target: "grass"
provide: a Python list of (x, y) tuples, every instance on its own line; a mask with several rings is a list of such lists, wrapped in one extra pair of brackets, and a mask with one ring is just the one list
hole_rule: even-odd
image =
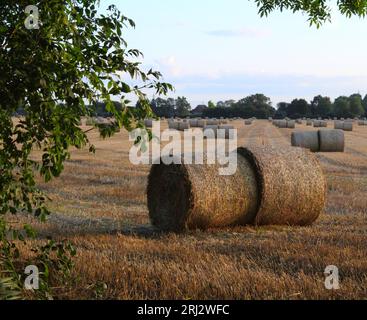
[[(367, 127), (356, 127), (354, 132), (346, 132), (347, 150), (342, 154), (318, 154), (328, 180), (328, 193), (326, 211), (311, 227), (289, 227), (285, 226), (247, 227), (204, 231), (193, 231), (186, 234), (162, 234), (153, 229), (149, 223), (145, 194), (149, 166), (135, 166), (129, 163), (128, 155), (130, 144), (125, 131), (108, 140), (101, 140), (95, 132), (91, 132), (90, 137), (97, 147), (96, 156), (84, 151), (72, 151), (72, 160), (67, 163), (64, 172), (60, 178), (42, 186), (52, 200), (50, 204), (52, 215), (47, 223), (40, 223), (32, 217), (11, 217), (13, 223), (29, 222), (39, 231), (39, 238), (20, 250), (23, 257), (30, 255), (29, 246), (43, 242), (50, 236), (61, 239), (67, 238), (73, 242), (77, 249), (72, 287), (65, 287), (59, 284), (55, 291), (57, 299), (367, 299), (367, 178)], [(270, 144), (280, 146), (290, 144), (290, 129), (277, 129), (266, 121), (256, 121), (250, 126), (244, 126), (242, 121), (236, 121), (235, 125), (239, 128), (239, 144)], [(324, 268), (331, 264), (336, 265), (340, 272), (340, 290), (329, 291), (324, 288)], [(296, 127), (306, 130), (316, 130), (303, 124)]]

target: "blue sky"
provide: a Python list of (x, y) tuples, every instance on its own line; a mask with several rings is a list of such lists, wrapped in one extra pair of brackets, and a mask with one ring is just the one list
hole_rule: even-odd
[(215, 101), (241, 98), (253, 93), (263, 93), (271, 98), (274, 105), (281, 101), (291, 101), (294, 97), (310, 99), (319, 93), (334, 98), (340, 95), (349, 95), (355, 92), (367, 94), (367, 40), (367, 20), (356, 18), (346, 19), (333, 10), (333, 21), (317, 29), (308, 25), (306, 15), (275, 12), (267, 18), (259, 18), (256, 6), (252, 0), (153, 0), (101, 0), (101, 7), (105, 8), (110, 4), (114, 4), (127, 16), (133, 19), (137, 24), (136, 29), (126, 29), (124, 35), (130, 47), (139, 49), (145, 54), (144, 67), (153, 67), (163, 73), (164, 80), (173, 84), (177, 90), (170, 96), (186, 96), (193, 106), (211, 100)]

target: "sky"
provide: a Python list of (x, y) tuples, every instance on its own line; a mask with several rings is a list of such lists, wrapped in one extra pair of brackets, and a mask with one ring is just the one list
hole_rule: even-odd
[(290, 12), (275, 12), (266, 18), (260, 18), (254, 1), (248, 0), (101, 0), (101, 12), (110, 4), (115, 4), (125, 16), (134, 19), (137, 28), (125, 29), (124, 36), (130, 48), (137, 48), (144, 53), (143, 68), (153, 68), (162, 72), (164, 81), (172, 83), (176, 90), (170, 96), (186, 96), (193, 107), (199, 104), (206, 104), (210, 100), (216, 101), (233, 99), (237, 100), (251, 94), (262, 93), (270, 97), (274, 106), (281, 101), (289, 102), (296, 98), (310, 99), (319, 94), (335, 97), (355, 93), (367, 94), (367, 40), (367, 19), (353, 18), (349, 19), (342, 16), (334, 8), (332, 22), (324, 25), (319, 29), (309, 26), (306, 16), (300, 13), (294, 14)]

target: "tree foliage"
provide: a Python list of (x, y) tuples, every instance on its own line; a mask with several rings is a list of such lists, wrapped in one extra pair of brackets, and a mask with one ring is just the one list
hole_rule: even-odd
[[(53, 177), (59, 176), (63, 169), (63, 163), (69, 156), (69, 147), (81, 148), (89, 144), (86, 134), (79, 127), (80, 118), (91, 113), (86, 104), (94, 104), (98, 99), (104, 103), (108, 112), (115, 117), (114, 127), (131, 129), (135, 127), (143, 126), (141, 119), (152, 114), (143, 89), (154, 89), (158, 95), (164, 93), (173, 88), (168, 84), (160, 82), (161, 74), (152, 70), (142, 71), (140, 64), (142, 54), (138, 49), (129, 49), (122, 35), (126, 27), (134, 27), (134, 22), (123, 15), (113, 5), (109, 7), (106, 14), (99, 14), (97, 10), (98, 0), (53, 0), (25, 1), (3, 0), (0, 5), (0, 209), (0, 213), (14, 213), (18, 210), (34, 211), (36, 215), (44, 216), (47, 212), (44, 204), (45, 198), (37, 188), (33, 172), (38, 171), (47, 182)], [(23, 9), (30, 4), (36, 4), (39, 9), (40, 20), (38, 29), (26, 29), (24, 22), (27, 17)], [(18, 122), (12, 121), (12, 115), (21, 106), (26, 116)], [(138, 110), (129, 107), (131, 95), (137, 97), (143, 107)], [(42, 151), (42, 160), (38, 163), (31, 158), (32, 150), (36, 147)], [(112, 99), (118, 95), (123, 108), (117, 108)], [(125, 82), (128, 78), (132, 79), (129, 83)]]
[[(276, 10), (284, 11), (285, 10), (289, 10), (293, 12), (300, 12), (305, 13), (308, 17), (308, 22), (312, 25), (319, 27), (326, 22), (331, 21), (332, 18), (331, 1), (327, 0), (254, 0), (259, 9), (259, 15), (262, 17), (267, 16), (272, 12)], [(367, 0), (337, 0), (337, 5), (339, 12), (349, 18), (353, 16), (365, 17), (367, 13)]]

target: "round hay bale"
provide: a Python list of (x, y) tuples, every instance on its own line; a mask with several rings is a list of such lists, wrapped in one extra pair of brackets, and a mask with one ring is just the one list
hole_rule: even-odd
[(277, 125), (278, 128), (287, 128), (287, 120), (278, 120)]
[(208, 119), (207, 121), (207, 125), (219, 125), (219, 121), (215, 119)]
[(295, 127), (295, 121), (294, 120), (291, 120), (287, 121), (287, 128), (291, 128), (294, 129)]
[[(216, 138), (217, 136), (217, 132), (218, 126), (216, 125), (207, 125), (203, 127), (204, 138)], [(213, 135), (214, 132), (214, 137)]]
[(320, 122), (322, 121), (318, 120), (314, 120), (313, 123), (313, 127), (320, 127), (321, 126)]
[(152, 128), (153, 124), (153, 120), (149, 119), (145, 119), (144, 121), (144, 125), (148, 128)]
[(183, 131), (190, 128), (190, 126), (188, 122), (179, 122), (178, 125), (178, 130)]
[(244, 124), (247, 125), (252, 125), (252, 120), (248, 119), (244, 121)]
[(344, 121), (338, 121), (338, 120), (334, 122), (334, 129), (339, 129), (343, 130), (344, 123), (342, 122)]
[(169, 129), (173, 129), (178, 130), (179, 126), (179, 122), (175, 122), (174, 120), (168, 120), (168, 127)]
[(247, 148), (239, 147), (238, 152), (249, 160), (255, 167), (259, 191), (259, 208), (254, 223), (258, 225), (276, 224), (279, 225), (308, 225), (315, 221), (324, 209), (326, 192), (326, 182), (319, 162), (315, 155), (306, 149), (298, 148), (273, 148), (269, 146), (252, 146)]
[(320, 147), (320, 152), (344, 152), (345, 141), (344, 137), (344, 133), (342, 130), (336, 129), (338, 130), (319, 130), (318, 132)]
[(319, 127), (327, 127), (328, 124), (327, 121), (324, 120), (319, 122)]
[(312, 120), (308, 119), (306, 122), (307, 127), (308, 126), (312, 126), (313, 124)]
[(343, 125), (343, 130), (346, 131), (353, 131), (353, 122), (345, 121)]
[(255, 218), (258, 202), (258, 186), (255, 173), (252, 166), (246, 158), (240, 156), (236, 159), (238, 163), (236, 173), (227, 176), (218, 174), (219, 164), (207, 165), (205, 159), (203, 165), (176, 164), (166, 165), (164, 163), (152, 165), (148, 179), (147, 194), (147, 199), (150, 219), (152, 224), (162, 230), (179, 232), (189, 229), (219, 227), (252, 223)]
[(190, 127), (197, 127), (198, 121), (197, 119), (190, 119), (189, 122)]
[(206, 124), (206, 121), (204, 120), (198, 120), (197, 123), (197, 127), (202, 128), (204, 128)]
[[(224, 138), (227, 139), (234, 139), (234, 132), (231, 130), (234, 130), (234, 126), (230, 125), (221, 125), (217, 128), (220, 129), (224, 130)], [(218, 130), (217, 132), (217, 136), (219, 136), (218, 134)]]
[(296, 132), (292, 132), (291, 139), (291, 145), (294, 147), (299, 147), (308, 149), (313, 152), (318, 152), (320, 147), (319, 146), (319, 136), (317, 131), (294, 131)]

